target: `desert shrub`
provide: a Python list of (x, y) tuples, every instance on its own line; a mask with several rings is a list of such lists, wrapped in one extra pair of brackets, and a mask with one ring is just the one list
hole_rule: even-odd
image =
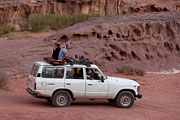
[[(28, 20), (23, 21), (19, 21), (18, 24), (21, 30), (21, 31), (25, 31), (40, 32), (40, 31), (49, 29), (50, 30), (59, 30), (77, 23), (85, 21), (92, 17), (100, 17), (100, 15), (98, 14), (77, 14), (69, 16), (53, 15), (44, 15), (34, 14), (30, 16)], [(6, 34), (8, 34), (15, 31), (15, 27), (14, 27), (10, 25), (4, 25), (0, 26), (0, 37), (1, 37)]]
[(77, 14), (73, 15), (69, 17), (71, 24), (74, 24), (85, 21), (92, 17), (100, 17), (100, 15), (98, 14)]
[(144, 76), (145, 75), (145, 71), (141, 69), (135, 67), (129, 66), (119, 66), (121, 67), (117, 68), (118, 73), (119, 73), (127, 75), (133, 75)]
[(47, 28), (53, 30), (57, 30), (62, 29), (66, 27), (70, 26), (74, 24), (88, 20), (91, 17), (98, 17), (101, 15), (95, 14), (80, 14), (69, 16), (53, 15), (43, 15), (33, 14), (35, 15), (31, 15), (29, 19), (28, 23), (24, 24), (22, 24), (22, 26), (26, 26), (29, 25), (29, 26), (33, 32), (38, 32), (43, 30)]
[(12, 33), (10, 33), (3, 36), (6, 37), (10, 40), (16, 39), (20, 38)]
[(10, 25), (3, 25), (1, 26), (0, 27), (0, 37), (2, 37), (2, 36), (11, 32), (14, 32), (15, 31), (15, 27), (14, 27)]
[(8, 89), (9, 81), (7, 74), (1, 70), (0, 71), (0, 89)]
[(26, 21), (22, 21), (18, 22), (19, 28), (20, 26), (21, 31), (28, 31), (30, 27), (29, 23), (26, 19)]
[(69, 18), (70, 17), (58, 15), (56, 16), (51, 16), (52, 19), (48, 21), (48, 26), (49, 24), (50, 29), (55, 30), (63, 29), (64, 28), (71, 25)]
[(29, 19), (29, 23), (31, 28), (31, 31), (36, 32), (42, 31), (42, 30), (46, 28), (46, 19), (45, 21), (44, 16), (36, 14), (32, 15), (31, 15)]
[[(49, 29), (52, 30), (59, 30), (77, 23), (85, 21), (92, 17), (100, 17), (100, 15), (98, 14), (77, 14), (69, 16), (55, 15), (44, 15), (34, 14), (30, 16), (28, 20), (23, 21), (19, 21), (18, 24), (21, 30), (21, 31), (25, 31), (40, 32), (40, 31)], [(1, 37), (5, 34), (7, 34), (15, 31), (15, 27), (14, 27), (10, 25), (4, 25), (0, 26), (0, 37)]]

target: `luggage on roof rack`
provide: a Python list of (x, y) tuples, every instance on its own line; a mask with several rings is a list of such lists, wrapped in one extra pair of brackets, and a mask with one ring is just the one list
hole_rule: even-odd
[(72, 66), (76, 64), (77, 65), (86, 65), (88, 67), (92, 66), (90, 65), (94, 63), (88, 60), (84, 60), (86, 61), (78, 61), (70, 62), (69, 64)]
[(56, 60), (50, 57), (44, 57), (44, 61), (50, 64), (55, 65), (63, 65), (68, 63), (64, 60)]
[(75, 57), (75, 61), (74, 61), (69, 64), (73, 66), (74, 64), (85, 65), (88, 67), (90, 67), (91, 63), (92, 64), (94, 63), (91, 61), (88, 60), (90, 59), (85, 59), (84, 56), (78, 57), (76, 54)]
[(90, 59), (84, 59), (84, 57), (81, 58), (77, 61), (70, 62), (68, 63), (64, 60), (56, 60), (50, 57), (44, 57), (44, 61), (50, 64), (55, 65), (61, 65), (70, 64), (72, 66), (76, 64), (77, 65), (87, 65), (85, 66), (90, 67), (91, 63), (92, 64), (94, 63), (91, 61), (88, 60)]

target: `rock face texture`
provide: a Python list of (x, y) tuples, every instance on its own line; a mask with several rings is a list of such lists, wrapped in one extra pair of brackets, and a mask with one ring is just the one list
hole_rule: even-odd
[(151, 1), (143, 0), (1, 0), (0, 3), (0, 24), (10, 23), (14, 24), (18, 21), (20, 20), (27, 19), (30, 15), (35, 13), (40, 14), (54, 14), (69, 15), (82, 13), (85, 14), (97, 13), (101, 15), (119, 15), (126, 14), (141, 13), (154, 12), (169, 11), (180, 10), (180, 1), (178, 0), (149, 0)]
[(167, 12), (165, 13), (152, 13), (129, 15), (109, 17), (93, 18), (86, 22), (77, 24), (65, 29), (58, 32), (54, 35), (50, 36), (45, 39), (46, 42), (53, 42), (57, 39), (62, 42), (68, 41), (72, 41), (72, 49), (69, 50), (70, 55), (73, 56), (76, 54), (85, 56), (87, 58), (91, 59), (105, 71), (110, 71), (116, 70), (117, 67), (121, 65), (126, 65), (126, 64), (142, 68), (149, 71), (156, 71), (167, 70), (171, 68), (179, 68), (180, 62), (180, 12)]

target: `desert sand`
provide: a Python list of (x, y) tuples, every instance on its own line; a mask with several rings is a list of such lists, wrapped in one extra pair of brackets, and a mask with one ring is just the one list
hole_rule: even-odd
[(180, 82), (179, 78), (180, 74), (167, 75), (147, 74), (143, 77), (118, 75), (119, 74), (110, 74), (110, 75), (122, 77), (128, 77), (132, 78), (136, 80), (140, 83), (141, 87), (141, 92), (143, 95), (143, 99), (137, 99), (134, 104), (132, 108), (126, 109), (121, 108), (117, 108), (115, 104), (108, 103), (108, 100), (92, 100), (94, 101), (83, 99), (78, 99), (72, 102), (71, 107), (62, 108), (58, 108), (54, 107), (49, 103), (45, 100), (38, 99), (31, 96), (25, 92), (27, 77), (20, 76), (19, 78), (13, 79), (11, 86), (9, 91), (5, 91), (1, 90), (0, 93), (0, 101), (1, 105), (0, 110), (0, 120), (22, 120), (26, 119), (31, 120), (47, 120), (51, 119), (68, 120), (128, 120), (132, 119), (137, 120), (180, 120), (180, 91), (179, 86), (180, 88)]

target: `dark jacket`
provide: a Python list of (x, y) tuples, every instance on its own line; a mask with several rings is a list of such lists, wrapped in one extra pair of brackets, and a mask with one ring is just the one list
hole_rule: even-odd
[(53, 49), (52, 58), (56, 60), (58, 60), (59, 53), (61, 49), (62, 48), (57, 47), (56, 49)]

